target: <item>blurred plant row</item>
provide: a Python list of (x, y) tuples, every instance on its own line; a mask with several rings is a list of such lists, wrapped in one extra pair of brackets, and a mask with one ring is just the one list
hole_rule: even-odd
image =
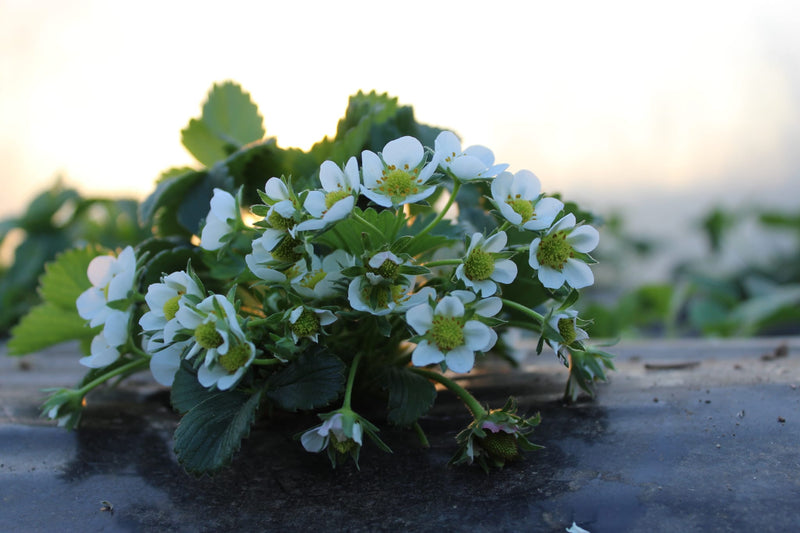
[[(733, 337), (800, 334), (800, 205), (796, 212), (785, 212), (755, 207), (749, 210), (715, 207), (695, 221), (695, 229), (704, 236), (705, 250), (699, 258), (677, 260), (661, 257), (672, 266), (662, 282), (644, 283), (621, 292), (613, 287), (599, 285), (582, 300), (581, 313), (594, 317), (589, 331), (594, 338), (718, 336)], [(628, 264), (640, 264), (650, 258), (669, 255), (656, 241), (634, 236), (624, 222), (624, 215), (618, 214), (608, 219), (604, 227), (604, 238), (607, 245), (597, 259), (611, 269)], [(731, 265), (730, 256), (736, 257), (735, 266)]]

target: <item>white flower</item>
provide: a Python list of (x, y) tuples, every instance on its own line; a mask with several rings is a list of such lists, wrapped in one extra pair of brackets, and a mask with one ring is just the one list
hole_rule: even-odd
[(508, 168), (507, 164), (494, 165), (494, 154), (490, 149), (479, 145), (470, 146), (462, 152), (460, 142), (456, 135), (449, 131), (443, 131), (436, 137), (434, 147), (440, 167), (445, 169), (461, 180), (466, 181), (485, 178), (491, 178)]
[(433, 309), (429, 303), (419, 305), (406, 312), (406, 321), (417, 334), (424, 337), (418, 344), (412, 355), (412, 363), (416, 366), (425, 366), (431, 364), (445, 362), (448, 368), (456, 372), (469, 372), (474, 364), (475, 352), (487, 350), (492, 339), (491, 328), (477, 320), (465, 320), (465, 305), (459, 297), (450, 295), (442, 298)]
[(270, 206), (266, 219), (271, 226), (276, 229), (288, 231), (294, 236), (295, 221), (294, 218), (296, 210), (290, 191), (284, 182), (278, 178), (272, 176), (265, 185), (265, 193), (262, 197)]
[(92, 339), (90, 350), (90, 355), (79, 359), (79, 363), (84, 366), (91, 368), (102, 368), (113, 363), (120, 357), (119, 344), (114, 343), (106, 338), (103, 331)]
[(106, 305), (109, 302), (125, 299), (133, 288), (136, 272), (136, 258), (133, 249), (128, 245), (116, 258), (109, 255), (95, 257), (89, 264), (87, 271), (87, 275), (92, 286), (81, 294), (77, 299), (76, 304), (79, 315), (83, 318), (90, 321), (90, 326), (95, 327), (105, 323), (107, 318), (114, 310)]
[(383, 207), (391, 207), (419, 201), (428, 197), (435, 191), (435, 187), (426, 185), (427, 180), (431, 177), (438, 166), (438, 162), (435, 158), (426, 165), (424, 149), (421, 143), (413, 137), (405, 136), (387, 143), (380, 156), (370, 151), (362, 151), (362, 170), (364, 183), (361, 187), (361, 193), (377, 204)]
[(497, 283), (509, 284), (515, 280), (518, 270), (516, 264), (509, 259), (496, 259), (493, 254), (500, 252), (505, 248), (507, 241), (507, 234), (501, 231), (487, 239), (482, 233), (477, 232), (473, 234), (462, 264), (457, 267), (455, 272), (457, 279), (462, 280), (467, 287), (484, 296), (491, 296), (497, 292)]
[(342, 291), (338, 282), (345, 277), (340, 273), (344, 269), (355, 265), (355, 258), (343, 250), (338, 249), (320, 260), (318, 256), (311, 254), (311, 271), (307, 267), (305, 259), (298, 261), (291, 271), (291, 283), (296, 292), (308, 300), (322, 300), (338, 296)]
[(152, 375), (159, 384), (166, 386), (171, 387), (174, 381), (175, 375), (180, 367), (180, 364), (183, 353), (188, 350), (191, 344), (190, 340), (169, 343), (165, 344), (161, 338), (151, 337), (145, 337), (144, 344), (144, 348), (151, 356), (149, 365)]
[(304, 202), (304, 208), (314, 217), (297, 225), (297, 231), (318, 230), (332, 222), (343, 219), (348, 216), (353, 209), (360, 187), (360, 177), (356, 158), (351, 156), (343, 170), (332, 161), (324, 161), (320, 167), (320, 181), (324, 191), (312, 191), (308, 193)]
[(318, 337), (321, 326), (326, 326), (336, 321), (336, 317), (331, 311), (303, 306), (300, 306), (293, 309), (289, 315), (289, 324), (288, 328), (292, 338), (295, 343), (304, 337), (310, 338), (314, 343), (318, 342)]
[(581, 225), (575, 228), (576, 220), (574, 215), (570, 213), (560, 219), (547, 233), (544, 237), (534, 239), (530, 246), (529, 257), (529, 265), (538, 271), (538, 277), (543, 286), (552, 289), (559, 289), (565, 282), (573, 288), (578, 289), (592, 285), (595, 279), (589, 267), (584, 261), (574, 258), (575, 252), (582, 253), (588, 253), (596, 247), (599, 241), (599, 233), (594, 227)]
[(328, 447), (332, 437), (337, 449), (347, 447), (342, 445), (352, 442), (361, 447), (363, 430), (362, 432), (361, 424), (357, 421), (353, 421), (349, 435), (344, 426), (344, 415), (341, 413), (336, 413), (326, 420), (320, 425), (305, 432), (301, 437), (301, 442), (303, 446), (308, 452), (317, 453)]
[(185, 300), (185, 295), (190, 295), (202, 300), (203, 294), (200, 288), (191, 276), (182, 270), (163, 277), (161, 282), (149, 285), (145, 298), (149, 310), (139, 319), (139, 324), (145, 332), (159, 332), (159, 338), (168, 343), (172, 341), (175, 331), (179, 324), (176, 318), (176, 313)]
[(284, 283), (287, 279), (285, 272), (287, 268), (301, 260), (303, 255), (299, 248), (303, 242), (280, 230), (267, 229), (262, 236), (252, 242), (252, 252), (245, 257), (245, 262), (252, 273), (262, 280), (274, 283)]
[(531, 172), (527, 170), (520, 170), (515, 175), (505, 171), (492, 181), (491, 188), (493, 201), (505, 219), (516, 226), (529, 230), (542, 230), (550, 227), (558, 214), (563, 208), (563, 203), (558, 199), (547, 197), (540, 198), (541, 186), (537, 177)]
[(413, 306), (417, 305), (436, 295), (435, 289), (425, 286), (416, 293), (410, 293), (414, 285), (414, 276), (402, 276), (393, 283), (373, 283), (366, 275), (353, 278), (348, 287), (348, 301), (354, 310), (367, 312), (376, 316), (380, 316), (395, 312), (402, 312)]
[(198, 381), (206, 388), (216, 385), (220, 390), (227, 390), (236, 384), (255, 358), (255, 348), (252, 342), (248, 341), (239, 323), (233, 304), (221, 295), (214, 294), (206, 298), (196, 306), (187, 305), (177, 310), (176, 317), (183, 328), (190, 330), (193, 336), (191, 347), (186, 356), (188, 360), (201, 351), (206, 350), (205, 358), (198, 370)]
[(91, 344), (90, 355), (79, 360), (80, 364), (92, 368), (101, 368), (116, 361), (121, 354), (118, 348), (127, 342), (131, 310), (120, 310), (107, 306), (109, 302), (125, 300), (133, 289), (136, 273), (136, 258), (133, 249), (128, 245), (116, 258), (112, 256), (100, 256), (93, 259), (88, 266), (87, 275), (92, 286), (77, 297), (76, 304), (79, 315), (88, 321), (91, 327), (103, 325), (103, 331), (94, 338)]
[(210, 203), (210, 210), (206, 218), (204, 226), (201, 233), (201, 242), (200, 247), (206, 250), (213, 251), (223, 247), (226, 241), (225, 237), (235, 231), (240, 220), (240, 215), (237, 201), (231, 194), (223, 190), (215, 188)]
[(589, 337), (587, 332), (577, 326), (577, 311), (572, 309), (567, 309), (550, 317), (547, 324), (560, 334), (564, 341), (564, 344), (554, 340), (548, 340), (548, 342), (556, 353), (565, 359), (568, 354), (568, 347), (575, 342), (586, 341)]

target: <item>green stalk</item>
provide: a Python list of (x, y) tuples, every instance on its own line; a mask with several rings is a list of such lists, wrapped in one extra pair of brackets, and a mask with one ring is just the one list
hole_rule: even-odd
[(364, 351), (358, 351), (355, 356), (351, 364), (348, 376), (343, 405), (343, 409), (351, 410), (351, 399), (353, 386), (358, 365)]
[(449, 266), (460, 265), (464, 261), (461, 259), (444, 259), (442, 260), (432, 261), (424, 264), (421, 266), (430, 267)]
[(542, 325), (544, 321), (544, 317), (540, 314), (532, 310), (525, 306), (513, 301), (503, 298), (501, 298), (502, 303), (506, 306), (519, 311), (523, 313), (537, 321)]
[(99, 377), (80, 388), (77, 392), (82, 396), (85, 396), (89, 391), (112, 378), (116, 376), (137, 371), (142, 369), (149, 363), (149, 359), (137, 359), (115, 369)]
[(270, 366), (280, 364), (283, 362), (278, 359), (272, 358), (274, 359), (254, 359), (250, 364), (257, 366)]
[(354, 219), (358, 221), (362, 224), (371, 229), (377, 233), (377, 235), (383, 235), (383, 232), (374, 225), (356, 213), (352, 211), (351, 215)]
[(475, 397), (470, 394), (467, 390), (454, 381), (439, 373), (422, 368), (410, 367), (410, 370), (431, 380), (439, 383), (443, 385), (449, 390), (455, 394), (463, 401), (470, 411), (475, 419), (488, 415), (486, 411), (480, 404)]
[(457, 180), (454, 180), (454, 186), (453, 191), (444, 207), (434, 220), (419, 232), (413, 239), (416, 239), (425, 235), (435, 228), (444, 217), (454, 202), (461, 186), (461, 182)]

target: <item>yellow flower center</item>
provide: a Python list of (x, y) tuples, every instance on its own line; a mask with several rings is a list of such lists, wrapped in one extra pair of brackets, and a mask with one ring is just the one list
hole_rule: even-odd
[(377, 181), (378, 186), (377, 190), (382, 194), (389, 197), (396, 203), (403, 200), (407, 197), (418, 193), (422, 180), (417, 177), (418, 169), (409, 170), (406, 165), (406, 169), (398, 169), (392, 165), (383, 171), (383, 177)]
[(568, 318), (563, 318), (558, 320), (558, 329), (560, 334), (564, 340), (564, 344), (571, 345), (575, 341), (576, 337), (575, 325), (573, 320)]
[(295, 322), (289, 325), (291, 329), (298, 337), (313, 336), (319, 329), (320, 321), (316, 313), (306, 308), (304, 308), (301, 314)]
[(510, 197), (506, 202), (513, 210), (515, 212), (521, 216), (522, 222), (526, 222), (535, 217), (535, 210), (532, 202), (521, 198), (517, 194), (517, 197), (512, 199)]
[(270, 214), (267, 220), (271, 227), (275, 229), (283, 230), (287, 230), (295, 225), (294, 219), (290, 217), (284, 217), (280, 215), (277, 211), (273, 210), (272, 214)]
[(221, 335), (216, 329), (214, 322), (206, 322), (197, 327), (194, 332), (194, 336), (198, 344), (205, 349), (211, 349), (216, 348), (222, 344), (223, 344), (224, 340)]
[(326, 209), (329, 209), (339, 201), (349, 196), (348, 192), (344, 190), (338, 190), (327, 193), (325, 197), (325, 203)]
[(240, 344), (233, 347), (225, 354), (220, 356), (218, 360), (219, 364), (229, 372), (234, 372), (246, 364), (250, 356), (249, 347), (244, 344)]
[(440, 316), (436, 315), (433, 319), (433, 323), (429, 332), (434, 342), (442, 353), (452, 350), (464, 344), (463, 322), (462, 317), (454, 317)]
[(495, 267), (494, 260), (491, 254), (479, 248), (475, 248), (469, 255), (464, 262), (464, 272), (467, 278), (474, 281), (482, 281), (488, 279), (494, 271)]
[(546, 236), (540, 242), (536, 255), (538, 261), (540, 265), (547, 266), (559, 271), (561, 271), (569, 258), (574, 255), (572, 247), (566, 240), (567, 233), (564, 231), (560, 231)]
[(271, 253), (273, 257), (279, 261), (290, 263), (294, 263), (302, 258), (302, 254), (298, 249), (302, 243), (302, 241), (295, 239), (290, 236), (285, 236)]
[(309, 272), (304, 276), (300, 282), (300, 285), (309, 289), (313, 290), (317, 284), (321, 281), (326, 277), (326, 273), (320, 269), (315, 271)]
[(175, 316), (179, 308), (179, 301), (182, 294), (180, 293), (166, 301), (162, 308), (166, 320), (168, 321), (172, 320)]
[(398, 269), (400, 265), (389, 259), (385, 259), (379, 268), (374, 268), (367, 265), (367, 270), (372, 273), (377, 274), (381, 276), (386, 279), (394, 279), (397, 273)]

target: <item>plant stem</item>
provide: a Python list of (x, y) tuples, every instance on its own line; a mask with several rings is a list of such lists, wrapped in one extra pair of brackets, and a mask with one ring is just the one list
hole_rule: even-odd
[(541, 324), (543, 324), (544, 318), (542, 315), (534, 311), (523, 305), (513, 301), (503, 298), (501, 298), (502, 303), (506, 306), (519, 311), (523, 313), (537, 321)]
[(456, 265), (462, 264), (463, 260), (461, 259), (444, 259), (442, 260), (432, 261), (421, 265), (429, 268), (434, 267)]
[(458, 396), (465, 404), (476, 419), (487, 414), (486, 410), (482, 407), (475, 397), (470, 394), (467, 390), (454, 381), (439, 373), (422, 368), (410, 367), (410, 370), (427, 378), (443, 385), (449, 390)]
[(272, 358), (274, 359), (254, 359), (251, 363), (252, 365), (261, 366), (269, 366), (283, 363), (278, 359)]
[(149, 359), (136, 359), (105, 374), (99, 377), (77, 390), (84, 397), (89, 391), (110, 379), (116, 376), (137, 371), (142, 369), (149, 363)]
[(461, 186), (461, 182), (455, 179), (453, 191), (444, 207), (434, 220), (413, 237), (416, 239), (425, 235), (435, 228), (444, 217), (454, 202)]
[(358, 365), (361, 357), (362, 357), (363, 351), (358, 351), (355, 356), (351, 364), (348, 376), (343, 405), (343, 408), (349, 410), (351, 405), (351, 399), (353, 386)]
[(420, 441), (421, 445), (425, 448), (430, 448), (430, 444), (426, 435), (422, 429), (418, 422), (414, 422), (413, 427)]

